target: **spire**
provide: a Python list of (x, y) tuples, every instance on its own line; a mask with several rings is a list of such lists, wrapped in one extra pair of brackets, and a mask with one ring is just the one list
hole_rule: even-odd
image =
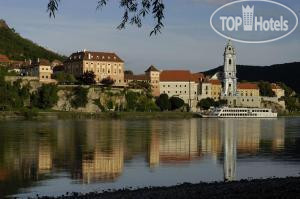
[(225, 50), (224, 55), (228, 54), (232, 54), (235, 55), (235, 47), (233, 45), (232, 40), (229, 39), (225, 48)]

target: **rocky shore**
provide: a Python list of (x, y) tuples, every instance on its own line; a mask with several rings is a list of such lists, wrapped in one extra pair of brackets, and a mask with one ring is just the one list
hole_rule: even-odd
[(215, 199), (219, 198), (226, 199), (251, 199), (255, 198), (278, 199), (293, 199), (300, 198), (300, 177), (289, 177), (287, 178), (257, 179), (251, 180), (244, 180), (232, 182), (226, 182), (204, 183), (195, 184), (185, 183), (180, 185), (169, 187), (157, 187), (143, 188), (134, 190), (128, 189), (108, 191), (100, 193), (94, 192), (85, 194), (77, 193), (66, 193), (65, 195), (57, 197), (38, 197), (36, 198), (48, 199), (52, 198), (59, 199), (70, 199), (74, 198), (87, 199), (91, 198), (110, 199), (125, 199), (129, 198), (158, 199), (176, 198), (191, 199), (204, 199), (211, 198)]

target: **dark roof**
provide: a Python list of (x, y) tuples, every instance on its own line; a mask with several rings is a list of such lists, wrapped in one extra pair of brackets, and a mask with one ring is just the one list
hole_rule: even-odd
[(194, 77), (193, 76), (190, 72), (191, 71), (185, 70), (165, 70), (160, 73), (160, 81), (164, 82), (165, 81), (195, 81)]
[(159, 71), (155, 66), (152, 65), (144, 72), (148, 73), (146, 72), (156, 71), (154, 72), (159, 72)]
[(81, 52), (73, 53), (68, 59), (66, 62), (77, 61), (87, 60), (94, 61), (114, 62), (120, 62), (124, 63), (124, 61), (114, 53), (112, 52), (95, 52), (87, 51), (83, 51)]
[(37, 59), (39, 60), (35, 60), (33, 63), (33, 65), (40, 65), (49, 66), (52, 64), (48, 61), (50, 60), (42, 59)]
[(125, 80), (138, 80), (143, 81), (150, 80), (150, 77), (144, 74), (138, 75), (125, 74), (124, 77)]

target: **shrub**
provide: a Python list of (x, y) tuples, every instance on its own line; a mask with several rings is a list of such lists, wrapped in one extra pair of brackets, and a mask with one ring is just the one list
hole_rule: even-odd
[(75, 90), (73, 92), (74, 96), (72, 100), (71, 101), (71, 106), (75, 108), (84, 107), (85, 107), (88, 102), (88, 96), (87, 98), (88, 90), (89, 89), (85, 88), (79, 86), (73, 89)]
[(168, 95), (166, 94), (162, 94), (157, 98), (156, 103), (156, 104), (160, 109), (161, 111), (170, 110), (171, 108), (171, 106)]
[(125, 94), (126, 102), (127, 102), (127, 106), (126, 109), (129, 111), (135, 111), (137, 107), (139, 95), (141, 94), (135, 92), (129, 91)]
[(31, 104), (33, 107), (37, 107), (41, 109), (47, 109), (51, 108), (57, 103), (58, 99), (59, 99), (57, 94), (58, 90), (57, 86), (54, 84), (43, 84), (38, 90), (31, 95)]
[(275, 97), (275, 93), (272, 89), (272, 87), (270, 83), (268, 82), (260, 81), (262, 82), (259, 82), (258, 86), (260, 91), (260, 95), (262, 96), (271, 97)]
[(93, 100), (95, 105), (97, 105), (102, 112), (106, 112), (106, 108), (101, 104), (100, 99), (95, 99), (97, 100)]
[(75, 77), (71, 74), (70, 74), (63, 72), (58, 72), (54, 75), (54, 79), (55, 79), (61, 84), (72, 84), (76, 83), (76, 81)]
[(176, 97), (172, 97), (170, 98), (171, 110), (175, 110), (180, 108), (184, 106), (184, 100), (183, 100), (180, 98)]
[(113, 86), (111, 85), (115, 84), (115, 80), (114, 80), (109, 77), (102, 79), (101, 84), (108, 86)]
[(89, 85), (96, 84), (95, 78), (96, 76), (93, 71), (89, 71), (85, 72), (81, 77), (80, 80), (83, 84)]
[(208, 110), (211, 106), (215, 106), (215, 102), (214, 99), (210, 98), (205, 98), (207, 99), (203, 99), (198, 102), (197, 107), (199, 107), (204, 110)]

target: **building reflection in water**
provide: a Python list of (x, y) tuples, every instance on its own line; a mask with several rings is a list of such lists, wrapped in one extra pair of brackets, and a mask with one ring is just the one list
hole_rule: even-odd
[(121, 174), (123, 170), (124, 162), (124, 147), (122, 135), (122, 121), (115, 121), (112, 123), (106, 123), (100, 124), (96, 129), (93, 122), (87, 124), (86, 134), (87, 140), (87, 145), (88, 151), (83, 152), (82, 161), (82, 179), (84, 183), (89, 183), (99, 181), (112, 181), (117, 179)]
[[(152, 122), (150, 126), (154, 126), (153, 127), (150, 134), (148, 158), (149, 164), (151, 168), (155, 167), (159, 165), (159, 163), (172, 164), (183, 163), (187, 163), (196, 158), (199, 157), (198, 145), (198, 141), (197, 120), (184, 120), (165, 124), (162, 122)], [(155, 127), (155, 126), (159, 125), (163, 125), (164, 132), (159, 134)]]
[(59, 170), (70, 172), (72, 178), (84, 183), (117, 181), (124, 171), (124, 161), (129, 161), (137, 156), (146, 156), (149, 167), (154, 168), (164, 164), (171, 165), (185, 163), (190, 163), (194, 160), (205, 158), (210, 158), (214, 164), (223, 164), (224, 180), (236, 180), (237, 159), (254, 156), (260, 153), (270, 155), (277, 151), (284, 150), (285, 136), (285, 120), (237, 119), (192, 119), (187, 120), (161, 121), (157, 120), (137, 121), (133, 122), (122, 120), (103, 121), (93, 120), (71, 121), (58, 121), (43, 125), (33, 125), (29, 128), (20, 129), (21, 133), (13, 130), (0, 134), (0, 146), (4, 146), (0, 152), (0, 185), (2, 190), (13, 183), (17, 187), (30, 186), (31, 182), (45, 179), (46, 174)]

